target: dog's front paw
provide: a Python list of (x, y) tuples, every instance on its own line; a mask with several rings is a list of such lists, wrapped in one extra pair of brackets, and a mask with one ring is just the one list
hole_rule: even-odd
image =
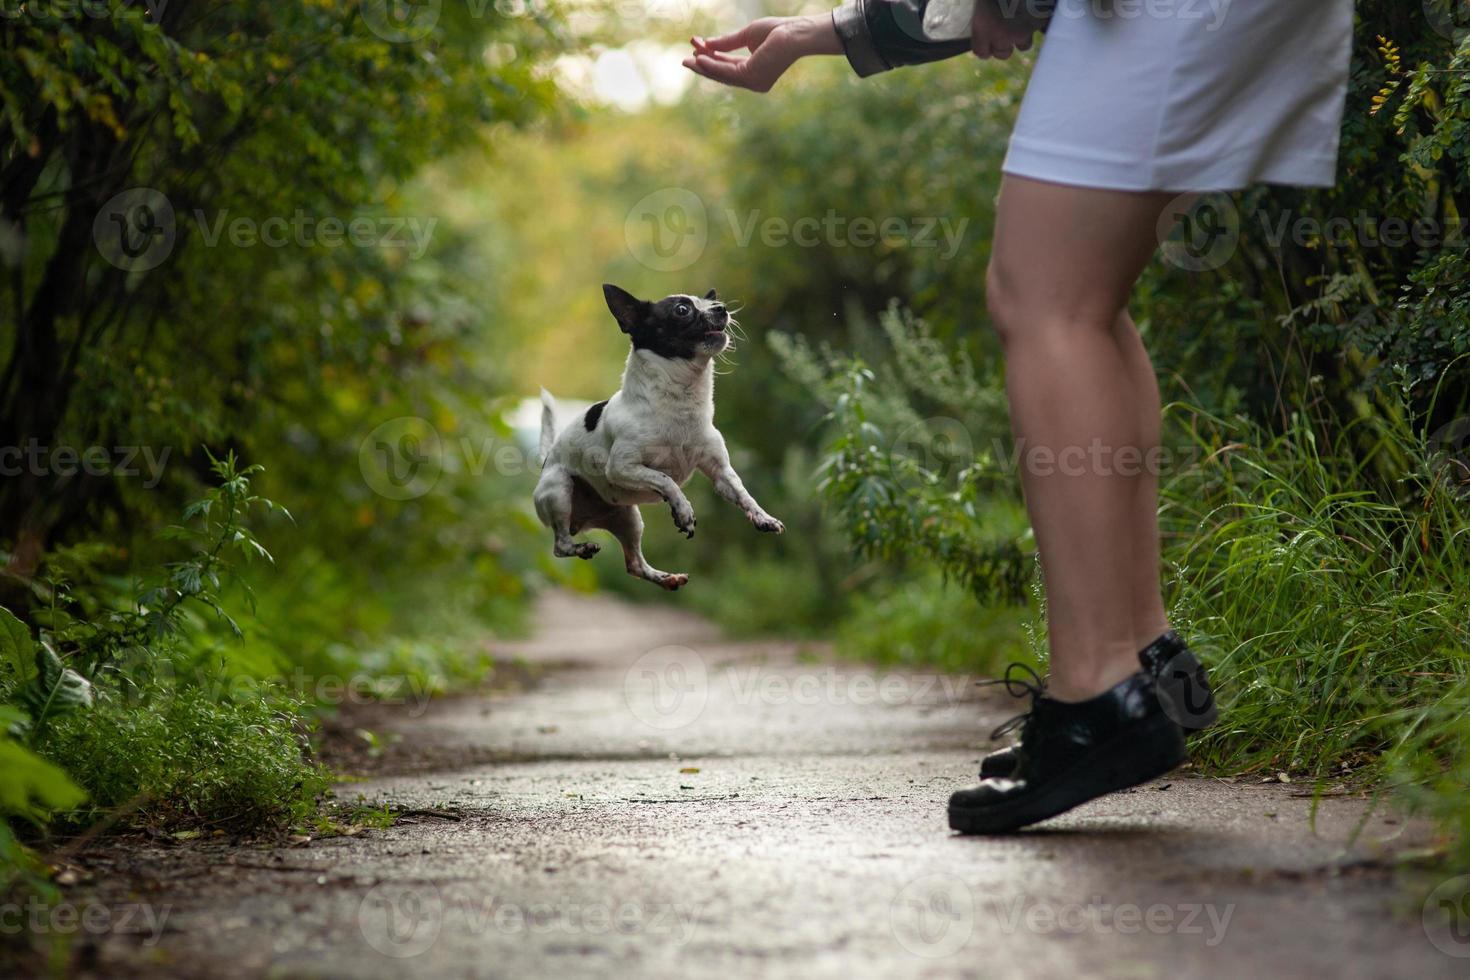
[(673, 519), (677, 529), (691, 540), (694, 535), (697, 522), (693, 509), (686, 504), (682, 506), (676, 505), (672, 506)]
[(747, 515), (753, 525), (761, 532), (779, 534), (784, 532), (784, 525), (780, 520), (762, 512), (752, 512)]
[(677, 591), (688, 583), (688, 575), (682, 573), (672, 574), (667, 574), (657, 583), (669, 592)]

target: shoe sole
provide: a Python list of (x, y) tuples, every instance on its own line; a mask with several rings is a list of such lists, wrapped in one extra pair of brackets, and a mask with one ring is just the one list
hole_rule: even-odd
[(1033, 796), (989, 807), (948, 807), (949, 827), (964, 834), (993, 834), (1008, 833), (1063, 813), (1081, 804), (1116, 791), (1142, 784), (1167, 773), (1185, 761), (1187, 754), (1178, 725), (1163, 714), (1157, 714), (1132, 726), (1078, 759), (1044, 791)]

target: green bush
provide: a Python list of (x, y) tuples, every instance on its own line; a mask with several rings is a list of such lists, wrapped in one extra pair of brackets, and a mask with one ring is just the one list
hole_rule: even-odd
[(845, 654), (880, 663), (916, 668), (933, 668), (988, 677), (1000, 676), (1009, 663), (1018, 662), (1037, 668), (1045, 657), (1035, 630), (1036, 618), (1032, 611), (1018, 606), (977, 604), (974, 594), (932, 575), (897, 580), (854, 602), (853, 610), (838, 627), (835, 638), (839, 649)]
[[(0, 691), (7, 742), (0, 743), (16, 764), (0, 770), (4, 815), (27, 817), (35, 824), (82, 801), (54, 778), (59, 771), (84, 790), (94, 810), (127, 804), (147, 820), (206, 819), (250, 825), (269, 822), (312, 801), (321, 781), (304, 757), (291, 720), (299, 712), (286, 703), (254, 696), (222, 697), (209, 687), (218, 676), (197, 669), (204, 631), (199, 609), (238, 638), (243, 631), (225, 606), (224, 591), (239, 559), (271, 559), (247, 524), (252, 512), (280, 510), (270, 501), (251, 492), (251, 479), (260, 467), (240, 467), (232, 454), (212, 463), (218, 484), (184, 509), (183, 523), (170, 527), (166, 536), (189, 550), (168, 565), (156, 581), (125, 602), (76, 601), (61, 582), (52, 581), (52, 605), (36, 618), (44, 624), (38, 640), (7, 610), (0, 608)], [(39, 765), (31, 753), (50, 759), (59, 769)], [(237, 805), (270, 802), (247, 813)], [(41, 805), (25, 805), (35, 795)]]
[[(351, 679), (382, 697), (473, 683), (486, 671), (485, 633), (516, 628), (538, 565), (519, 541), (534, 527), (513, 480), (485, 479), (490, 456), (510, 443), (504, 364), (478, 347), (495, 300), (471, 288), (484, 267), (424, 201), (420, 170), (457, 149), (487, 150), (501, 131), (555, 114), (556, 83), (544, 67), (562, 48), (557, 14), (445, 8), (428, 34), (396, 40), (364, 3), (249, 2), (172, 5), (102, 4), (86, 18), (42, 6), (0, 21), (0, 307), (0, 446), (134, 450), (101, 473), (46, 462), (0, 480), (0, 602), (24, 623), (24, 655), (0, 657), (0, 698), (20, 710), (2, 719), (0, 780), (0, 862), (58, 811), (77, 819), (115, 807), (161, 826), (272, 824), (309, 806), (321, 781), (301, 744), (317, 678)], [(422, 494), (385, 491), (378, 468), (430, 464)], [(228, 561), (289, 553), (248, 588)], [(270, 472), (234, 468), (235, 454), (269, 462)], [(229, 228), (241, 219), (262, 234), (240, 242)], [(296, 520), (266, 508), (266, 496), (287, 500)], [(229, 447), (225, 474), (203, 446)], [(330, 226), (376, 228), (367, 242)], [(161, 264), (135, 261), (139, 236)], [(120, 468), (157, 462), (140, 480)], [(421, 458), (422, 435), (441, 451)], [(432, 233), (409, 242), (415, 221)]]
[(839, 618), (845, 596), (828, 591), (807, 562), (795, 559), (756, 556), (747, 551), (732, 551), (719, 569), (689, 585), (686, 599), (693, 608), (710, 616), (730, 635), (740, 637), (769, 636), (787, 637), (825, 635)]
[(1002, 385), (994, 370), (980, 374), (963, 351), (956, 353), (936, 341), (927, 323), (891, 306), (880, 318), (886, 350), (878, 354), (882, 368), (870, 368), (862, 357), (811, 346), (799, 338), (774, 333), (769, 339), (789, 371), (818, 403), (828, 408), (829, 445), (818, 472), (818, 489), (856, 554), (902, 567), (933, 567), (986, 601), (1026, 601), (1034, 565), (1029, 548), (1030, 532), (1014, 473), (1008, 472), (1009, 439)]
[(37, 746), (38, 753), (62, 766), (89, 793), (89, 811), (72, 813), (74, 821), (118, 810), (132, 822), (172, 828), (252, 829), (304, 818), (327, 785), (326, 774), (307, 760), (304, 732), (298, 730), (299, 703), (261, 695), (214, 702), (193, 689), (184, 689), (150, 696), (145, 706), (109, 698), (89, 712), (72, 714), (50, 726)]
[(1308, 378), (1319, 379), (1311, 397), (1329, 400), (1341, 416), (1351, 416), (1353, 399), (1391, 385), (1405, 386), (1412, 411), (1426, 412), (1436, 391), (1457, 393), (1436, 402), (1438, 425), (1460, 414), (1470, 389), (1470, 251), (1466, 247), (1470, 189), (1470, 35), (1436, 29), (1453, 21), (1455, 0), (1408, 4), (1387, 0), (1360, 0), (1348, 105), (1343, 127), (1338, 184), (1326, 190), (1262, 187), (1234, 196), (1228, 208), (1239, 216), (1239, 244), (1220, 268), (1194, 273), (1158, 262), (1146, 272), (1140, 292), (1139, 317), (1161, 370), (1177, 375), (1194, 403), (1224, 415), (1242, 409), (1256, 419), (1282, 421), (1283, 394), (1301, 392)]

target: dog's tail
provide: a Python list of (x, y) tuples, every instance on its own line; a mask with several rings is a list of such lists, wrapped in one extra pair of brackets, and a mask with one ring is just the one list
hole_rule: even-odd
[(551, 395), (543, 386), (540, 391), (540, 396), (542, 404), (541, 427), (539, 447), (540, 458), (543, 464), (548, 457), (555, 438), (554, 403)]

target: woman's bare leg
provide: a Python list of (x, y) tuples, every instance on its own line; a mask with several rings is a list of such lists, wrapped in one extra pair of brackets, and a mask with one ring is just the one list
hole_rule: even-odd
[(1133, 572), (1135, 650), (1141, 650), (1170, 628), (1163, 600), (1161, 578), (1161, 542), (1157, 516), (1160, 476), (1157, 460), (1148, 455), (1148, 448), (1159, 446), (1162, 438), (1162, 405), (1155, 370), (1131, 316), (1125, 310), (1115, 323), (1114, 336), (1127, 361), (1137, 398), (1136, 405), (1145, 454), (1135, 489), (1135, 528), (1139, 534), (1140, 557)]
[(1157, 482), (1145, 464), (1159, 437), (1159, 397), (1154, 373), (1125, 308), (1130, 290), (1156, 248), (1156, 224), (1171, 195), (1107, 191), (1050, 184), (1007, 175), (1003, 180), (988, 290), (990, 311), (1006, 355), (1008, 393), (1023, 482), (1046, 583), (1051, 657), (1050, 695), (1060, 700), (1083, 700), (1105, 691), (1139, 668), (1137, 652), (1164, 628), (1158, 584)]

